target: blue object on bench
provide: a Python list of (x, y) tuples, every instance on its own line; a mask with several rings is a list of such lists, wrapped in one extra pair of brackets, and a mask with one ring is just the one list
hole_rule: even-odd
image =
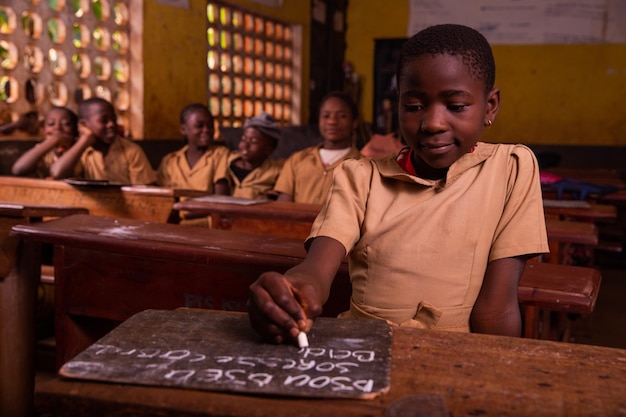
[(549, 191), (555, 191), (557, 195), (557, 199), (561, 199), (564, 191), (572, 192), (575, 197), (580, 200), (585, 200), (589, 194), (593, 194), (602, 195), (617, 191), (619, 189), (613, 186), (601, 185), (585, 182), (570, 178), (563, 178), (565, 179), (548, 184), (542, 184), (542, 189)]

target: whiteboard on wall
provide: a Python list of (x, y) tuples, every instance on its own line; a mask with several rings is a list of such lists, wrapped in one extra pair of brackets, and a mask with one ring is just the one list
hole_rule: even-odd
[(552, 44), (575, 43), (626, 43), (626, 0), (582, 0), (578, 1), (550, 0), (446, 0), (409, 0), (409, 16), (407, 36), (411, 36), (423, 28), (436, 24), (455, 23), (472, 27), (478, 30), (493, 44)]

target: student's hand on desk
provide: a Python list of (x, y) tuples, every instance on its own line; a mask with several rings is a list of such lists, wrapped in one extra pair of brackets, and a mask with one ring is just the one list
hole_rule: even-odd
[(289, 280), (282, 274), (275, 272), (268, 272), (263, 274), (250, 287), (250, 293), (248, 303), (248, 313), (252, 327), (265, 339), (274, 343), (279, 343), (295, 341), (300, 331), (309, 331), (315, 318), (321, 314), (322, 306), (314, 286), (302, 280)]

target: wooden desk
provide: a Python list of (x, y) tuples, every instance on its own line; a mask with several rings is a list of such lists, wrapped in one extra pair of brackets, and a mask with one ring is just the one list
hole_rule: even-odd
[(548, 258), (549, 263), (573, 264), (574, 262), (569, 255), (569, 249), (574, 245), (584, 246), (586, 255), (590, 261), (585, 266), (593, 266), (593, 248), (598, 245), (599, 235), (598, 229), (595, 224), (590, 222), (568, 221), (562, 220), (546, 219), (546, 226), (550, 250), (550, 254)]
[[(626, 407), (626, 350), (526, 339), (403, 328), (393, 328), (391, 387), (389, 392), (374, 400), (317, 399), (252, 396), (192, 390), (54, 379), (37, 388), (36, 412), (62, 417), (80, 415), (92, 416), (131, 415), (135, 417), (175, 415), (179, 417), (216, 416), (246, 417), (253, 416), (289, 417), (296, 416), (357, 417), (418, 416), (424, 408), (414, 394), (432, 394), (442, 397), (450, 416), (569, 416), (621, 416)], [(400, 407), (400, 413), (392, 414), (393, 407)]]
[(606, 204), (609, 204), (622, 205), (626, 204), (626, 190), (621, 190), (616, 192), (608, 194), (605, 195), (600, 198), (600, 201)]
[(561, 219), (570, 219), (594, 222), (608, 222), (616, 220), (617, 216), (617, 210), (615, 206), (606, 204), (594, 204), (583, 201), (557, 200), (544, 200), (544, 211), (547, 216), (557, 216)]
[[(60, 365), (119, 323), (134, 314), (149, 308), (170, 309), (180, 307), (189, 307), (244, 311), (249, 286), (261, 273), (272, 270), (284, 271), (300, 262), (306, 256), (301, 240), (270, 237), (226, 231), (138, 221), (90, 216), (74, 216), (52, 222), (51, 227), (26, 226), (13, 229), (17, 237), (54, 244), (57, 353)], [(324, 310), (325, 315), (334, 316), (348, 309), (350, 289), (346, 264), (340, 269), (340, 277), (334, 283)]]
[[(169, 309), (184, 307), (244, 311), (249, 286), (263, 272), (273, 270), (282, 272), (300, 263), (305, 256), (302, 240), (130, 220), (78, 215), (36, 225), (24, 225), (13, 227), (13, 235), (29, 241), (54, 243), (55, 247), (56, 330), (58, 365), (64, 363), (131, 315), (146, 309)], [(594, 269), (536, 263), (527, 267), (520, 284), (520, 303), (566, 311), (591, 311), (595, 303), (600, 276)], [(324, 316), (335, 316), (349, 307), (350, 287), (347, 262), (340, 269), (324, 309)]]
[(56, 206), (28, 205), (0, 202), (0, 410), (8, 416), (28, 416), (32, 411), (34, 380), (34, 356), (35, 336), (34, 332), (35, 318), (34, 314), (38, 280), (41, 261), (41, 252), (39, 246), (29, 242), (21, 242), (16, 238), (9, 236), (12, 226), (39, 222), (45, 217), (55, 217), (87, 212), (87, 209)]
[(321, 205), (289, 202), (268, 201), (268, 202), (250, 205), (227, 204), (193, 199), (189, 199), (174, 204), (174, 209), (179, 211), (186, 216), (211, 216), (213, 228), (262, 234), (275, 236), (297, 238), (304, 240), (310, 233), (311, 226), (321, 209)]
[(0, 201), (6, 201), (23, 204), (45, 204), (87, 208), (92, 215), (122, 218), (128, 218), (159, 222), (178, 222), (178, 212), (173, 210), (173, 204), (183, 197), (204, 195), (205, 193), (192, 190), (175, 190), (162, 187), (142, 186), (126, 186), (120, 187), (98, 186), (74, 186), (62, 181), (4, 176), (0, 176)]

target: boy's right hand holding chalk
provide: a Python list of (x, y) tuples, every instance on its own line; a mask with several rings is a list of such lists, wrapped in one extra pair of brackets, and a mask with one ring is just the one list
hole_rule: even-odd
[(248, 304), (248, 314), (253, 328), (265, 339), (274, 343), (295, 343), (300, 332), (307, 332), (311, 329), (314, 319), (322, 313), (322, 306), (328, 297), (331, 285), (337, 270), (345, 255), (345, 250), (341, 244), (333, 239), (321, 237), (315, 239), (310, 246), (307, 258), (300, 264), (283, 274), (276, 272), (267, 272), (261, 275), (258, 280), (251, 285)]

